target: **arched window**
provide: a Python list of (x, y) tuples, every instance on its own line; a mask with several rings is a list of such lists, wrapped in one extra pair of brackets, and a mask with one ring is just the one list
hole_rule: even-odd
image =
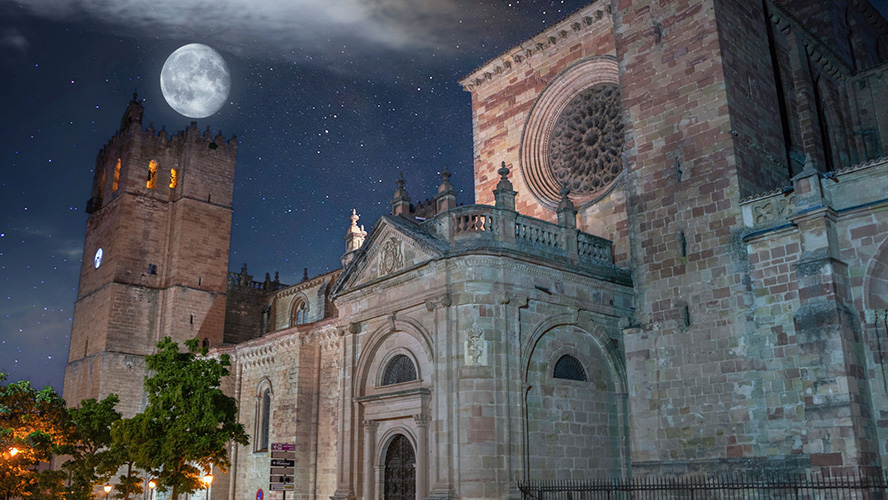
[(308, 322), (308, 305), (305, 300), (299, 297), (294, 301), (291, 311), (291, 315), (290, 322), (291, 326), (305, 324)]
[(254, 451), (258, 452), (267, 451), (269, 447), (270, 431), (271, 397), (271, 391), (269, 387), (265, 387), (261, 392), (261, 396), (258, 399), (256, 424), (254, 432)]
[(170, 177), (169, 188), (174, 189), (177, 187), (177, 183), (178, 179), (177, 171), (174, 167), (170, 172)]
[(117, 190), (119, 186), (119, 182), (121, 166), (121, 160), (122, 159), (118, 158), (113, 173), (112, 188), (112, 192)]
[(580, 381), (585, 381), (587, 380), (584, 368), (578, 359), (570, 355), (564, 355), (556, 362), (553, 375), (553, 378), (560, 379)]
[(386, 367), (384, 373), (382, 385), (390, 385), (417, 380), (417, 374), (416, 369), (411, 359), (407, 355), (400, 354), (393, 357)]
[(148, 176), (146, 184), (146, 189), (156, 189), (157, 179), (158, 163), (154, 160), (149, 161)]

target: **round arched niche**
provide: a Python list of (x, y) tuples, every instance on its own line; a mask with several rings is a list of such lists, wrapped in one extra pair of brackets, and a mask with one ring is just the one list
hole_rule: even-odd
[(614, 57), (602, 56), (583, 60), (568, 68), (552, 80), (535, 103), (524, 129), (520, 151), (520, 171), (530, 191), (541, 204), (554, 210), (560, 201), (562, 188), (569, 187), (571, 201), (579, 208), (594, 204), (610, 192), (617, 182), (623, 169), (622, 158), (624, 136), (619, 81), (618, 65)]

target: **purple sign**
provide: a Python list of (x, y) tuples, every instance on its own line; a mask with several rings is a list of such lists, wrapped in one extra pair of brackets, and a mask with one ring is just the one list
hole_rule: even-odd
[(263, 491), (261, 488), (257, 490), (256, 495), (256, 500), (263, 500)]
[(291, 451), (295, 452), (296, 450), (295, 444), (283, 443), (273, 443), (271, 450), (274, 451)]

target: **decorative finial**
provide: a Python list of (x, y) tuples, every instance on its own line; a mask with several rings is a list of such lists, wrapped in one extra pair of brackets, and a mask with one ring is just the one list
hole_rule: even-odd
[(501, 168), (498, 170), (498, 174), (502, 175), (501, 176), (502, 180), (507, 180), (507, 177), (510, 172), (510, 169), (506, 167), (505, 160), (504, 162), (503, 160)]
[(309, 280), (308, 271), (308, 269), (306, 268), (304, 268), (304, 274), (302, 280), (302, 281), (306, 281)]
[(138, 102), (137, 93), (136, 89), (135, 91), (134, 89), (133, 97), (132, 101), (134, 102)]
[(445, 164), (443, 169), (440, 174), (444, 182), (447, 182), (451, 176), (451, 174), (448, 169), (446, 164)]
[(403, 176), (403, 172), (399, 172), (399, 177), (396, 181), (396, 183), (399, 189), (403, 188), (405, 184), (405, 181)]

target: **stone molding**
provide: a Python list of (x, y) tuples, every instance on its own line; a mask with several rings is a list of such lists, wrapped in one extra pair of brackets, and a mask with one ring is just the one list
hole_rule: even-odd
[(536, 54), (547, 49), (569, 43), (583, 34), (587, 28), (604, 23), (612, 24), (611, 7), (603, 1), (599, 0), (579, 10), (555, 25), (540, 32), (485, 63), (459, 81), (460, 85), (467, 91), (473, 91), (481, 88), (493, 81), (516, 70), (517, 65)]
[(800, 41), (804, 44), (806, 52), (810, 58), (837, 80), (843, 80), (852, 74), (851, 68), (846, 63), (836, 52), (812, 33), (807, 30), (796, 18), (774, 0), (767, 0), (768, 14), (772, 23), (783, 31), (790, 30), (798, 36)]
[(342, 269), (339, 269), (334, 271), (324, 274), (304, 282), (302, 282), (280, 290), (272, 294), (272, 300), (281, 299), (314, 287), (321, 285), (326, 281), (328, 281), (332, 284), (337, 280)]

